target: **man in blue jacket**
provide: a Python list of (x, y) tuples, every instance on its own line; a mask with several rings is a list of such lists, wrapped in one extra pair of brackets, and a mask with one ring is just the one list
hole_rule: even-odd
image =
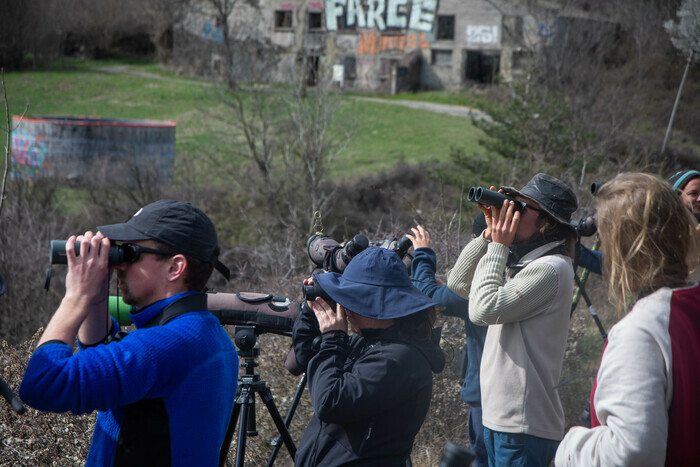
[[(461, 394), (462, 399), (469, 405), (468, 419), (467, 423), (469, 444), (476, 457), (472, 465), (476, 467), (486, 467), (489, 463), (483, 436), (483, 426), (481, 422), (481, 397), (479, 373), (484, 344), (488, 327), (474, 324), (468, 319), (468, 310), (469, 302), (450, 290), (446, 285), (439, 283), (435, 276), (436, 272), (436, 254), (430, 246), (430, 233), (420, 225), (411, 229), (414, 234), (406, 234), (412, 241), (414, 249), (414, 256), (411, 266), (411, 276), (414, 286), (438, 304), (438, 308), (444, 315), (458, 317), (465, 321), (466, 353), (467, 364)], [(476, 220), (473, 226), (476, 235), (480, 235), (485, 225), (485, 221), (480, 225)]]
[[(66, 243), (68, 268), (65, 296), (42, 336), (28, 364), (19, 392), (26, 404), (40, 410), (81, 414), (99, 411), (86, 465), (216, 465), (231, 416), (237, 385), (238, 359), (234, 346), (218, 320), (206, 310), (205, 285), (215, 267), (220, 270), (218, 242), (214, 225), (202, 211), (188, 203), (161, 199), (140, 209), (127, 223), (99, 227), (97, 233), (88, 232), (77, 238), (73, 235)], [(126, 334), (110, 316), (107, 308), (110, 268), (116, 271), (118, 288), (125, 302), (139, 310), (129, 316), (137, 329)], [(110, 264), (109, 253), (115, 242), (125, 254), (122, 261)], [(74, 354), (72, 346), (78, 336), (79, 351)]]

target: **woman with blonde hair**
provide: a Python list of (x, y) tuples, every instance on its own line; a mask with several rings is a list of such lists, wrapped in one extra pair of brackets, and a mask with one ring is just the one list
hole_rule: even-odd
[(669, 184), (649, 174), (623, 173), (601, 187), (597, 197), (597, 222), (602, 244), (604, 267), (610, 294), (619, 311), (623, 312), (634, 302), (629, 312), (610, 331), (591, 396), (592, 428), (573, 427), (560, 444), (555, 459), (556, 465), (700, 465), (700, 423), (700, 400), (697, 396), (700, 380), (697, 364), (700, 359), (700, 284), (689, 279), (689, 271), (697, 265), (700, 242), (696, 228), (696, 221)]

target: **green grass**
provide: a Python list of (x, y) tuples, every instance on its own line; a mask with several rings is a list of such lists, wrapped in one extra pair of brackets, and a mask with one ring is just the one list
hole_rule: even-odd
[[(214, 136), (216, 132), (227, 131), (221, 121), (214, 116), (222, 107), (213, 88), (207, 82), (165, 71), (155, 64), (137, 60), (116, 60), (87, 62), (65, 58), (47, 70), (6, 73), (5, 79), (11, 115), (19, 115), (25, 110), (25, 102), (29, 103), (28, 116), (87, 116), (107, 118), (156, 120), (171, 120), (177, 123), (176, 156), (222, 151)], [(447, 160), (450, 146), (464, 147), (468, 154), (478, 149), (477, 139), (480, 133), (468, 119), (391, 105), (358, 101), (344, 94), (339, 121), (352, 116), (358, 119), (359, 126), (347, 149), (332, 164), (332, 175), (352, 178), (394, 167), (400, 160), (412, 164), (424, 161)], [(403, 95), (396, 98), (426, 99), (434, 102), (467, 105), (475, 103), (463, 97), (448, 93), (430, 93), (423, 95)], [(134, 72), (155, 74), (173, 81), (99, 71), (95, 68), (107, 66), (118, 67)], [(198, 80), (205, 85), (191, 84)]]
[(479, 149), (477, 140), (481, 135), (481, 131), (475, 128), (468, 119), (392, 105), (362, 101), (345, 101), (346, 110), (360, 116), (358, 129), (348, 150), (338, 159), (337, 164), (347, 170), (346, 175), (360, 175), (369, 167), (372, 171), (389, 169), (402, 160), (409, 164), (430, 161), (443, 161), (447, 159), (451, 146), (463, 146), (468, 154)]

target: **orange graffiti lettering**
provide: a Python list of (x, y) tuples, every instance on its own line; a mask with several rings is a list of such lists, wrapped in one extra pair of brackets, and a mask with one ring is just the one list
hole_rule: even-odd
[(417, 41), (415, 33), (411, 33), (406, 36), (406, 48), (411, 49), (416, 47), (416, 41)]
[(391, 49), (392, 47), (392, 36), (382, 36), (381, 43), (381, 51), (385, 51)]
[(427, 41), (424, 33), (421, 33), (419, 37), (420, 44), (420, 48), (422, 49), (426, 49), (430, 47), (430, 45), (429, 41)]
[(430, 43), (427, 39), (425, 34), (409, 33), (403, 36), (387, 35), (382, 35), (373, 31), (361, 34), (357, 51), (357, 55), (375, 55), (376, 53), (394, 50), (402, 51), (405, 49), (413, 49), (418, 47), (422, 49), (426, 49), (430, 47)]
[(358, 55), (368, 54), (375, 55), (374, 40), (374, 32), (368, 33), (370, 34), (364, 33), (361, 35), (360, 40), (358, 47)]

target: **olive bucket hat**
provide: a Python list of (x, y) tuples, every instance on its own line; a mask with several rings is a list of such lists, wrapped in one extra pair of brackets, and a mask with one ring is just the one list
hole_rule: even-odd
[(346, 308), (363, 317), (381, 320), (399, 318), (413, 314), (437, 305), (432, 300), (413, 286), (404, 263), (393, 250), (379, 247), (369, 247), (353, 258), (342, 274), (332, 272), (324, 273), (314, 273), (315, 279), (328, 296)]
[(500, 187), (507, 196), (514, 197), (518, 195), (536, 202), (540, 208), (557, 221), (569, 227), (575, 232), (575, 228), (571, 223), (572, 214), (578, 209), (578, 203), (577, 198), (573, 191), (561, 181), (551, 176), (542, 173), (538, 173), (520, 190), (510, 187)]

